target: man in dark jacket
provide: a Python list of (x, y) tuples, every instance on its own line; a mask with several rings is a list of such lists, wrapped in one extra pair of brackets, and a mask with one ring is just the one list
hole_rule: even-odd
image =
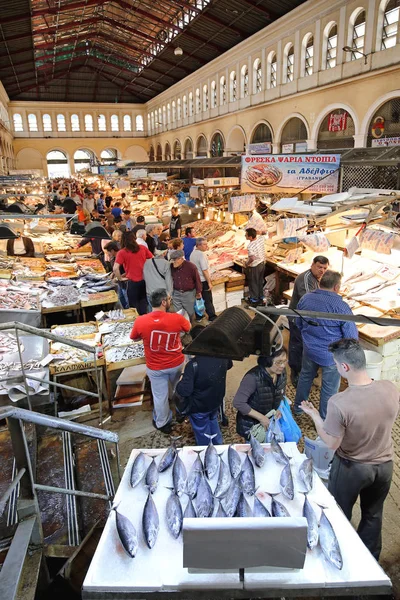
[[(197, 445), (201, 446), (208, 445), (210, 440), (206, 435), (215, 435), (212, 442), (217, 445), (223, 444), (223, 440), (218, 421), (218, 410), (222, 405), (225, 394), (227, 370), (231, 369), (233, 365), (232, 360), (203, 356), (196, 356), (187, 363), (183, 375), (176, 388), (178, 395), (186, 399), (190, 397), (190, 412), (188, 416), (192, 426)], [(205, 328), (197, 324), (190, 332), (192, 340)]]

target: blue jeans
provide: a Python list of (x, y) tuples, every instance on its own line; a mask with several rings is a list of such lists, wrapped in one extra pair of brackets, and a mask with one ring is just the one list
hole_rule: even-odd
[(320, 395), (320, 404), (319, 411), (322, 419), (326, 419), (327, 407), (329, 398), (338, 392), (340, 383), (340, 376), (335, 365), (327, 366), (320, 365), (309, 358), (305, 349), (303, 352), (302, 367), (297, 386), (294, 404), (294, 410), (301, 410), (300, 407), (301, 402), (308, 399), (313, 382), (320, 367), (322, 370), (322, 383)]
[(197, 445), (201, 446), (205, 446), (209, 444), (210, 440), (205, 434), (212, 435), (217, 434), (213, 441), (214, 445), (219, 445), (223, 444), (223, 440), (218, 421), (218, 410), (206, 413), (194, 413), (189, 415), (189, 419), (194, 433)]

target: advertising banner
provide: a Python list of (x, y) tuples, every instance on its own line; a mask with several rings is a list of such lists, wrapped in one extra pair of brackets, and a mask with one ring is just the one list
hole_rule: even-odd
[(241, 181), (241, 193), (261, 193), (296, 192), (313, 184), (310, 188), (310, 192), (327, 193), (334, 193), (338, 191), (340, 155), (334, 154), (310, 154), (287, 155), (242, 156)]
[(256, 143), (248, 144), (247, 149), (247, 153), (250, 155), (261, 155), (268, 154), (272, 152), (272, 143), (270, 142), (259, 142), (261, 143)]

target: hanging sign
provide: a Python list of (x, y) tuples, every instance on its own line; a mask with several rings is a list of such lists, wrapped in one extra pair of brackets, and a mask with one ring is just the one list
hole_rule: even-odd
[(288, 143), (286, 144), (282, 144), (282, 154), (290, 154), (294, 152), (294, 144), (292, 143)]
[(309, 191), (321, 193), (335, 193), (338, 189), (340, 155), (332, 154), (306, 154), (286, 155), (242, 156), (241, 181), (241, 193), (265, 193), (298, 191), (312, 185)]
[(384, 137), (386, 138), (374, 139), (371, 142), (371, 146), (374, 147), (387, 147), (400, 146), (400, 137), (394, 137), (390, 138)]
[(261, 143), (253, 143), (248, 145), (247, 148), (247, 153), (250, 155), (259, 155), (270, 154), (272, 151), (272, 143), (270, 142), (263, 142)]
[(328, 132), (337, 132), (346, 130), (347, 126), (347, 112), (343, 112), (342, 114), (335, 113), (331, 113), (329, 117), (328, 124)]
[(385, 129), (385, 120), (383, 117), (377, 116), (372, 125), (371, 132), (372, 137), (378, 139), (382, 137), (384, 133)]

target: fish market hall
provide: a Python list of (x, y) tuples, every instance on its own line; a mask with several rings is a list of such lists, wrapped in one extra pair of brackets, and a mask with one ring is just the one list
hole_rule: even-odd
[(172, 598), (383, 596), (400, 597), (400, 462), (399, 394), (400, 386), (400, 8), (398, 0), (285, 0), (93, 1), (0, 0), (0, 598), (157, 599), (161, 593)]

